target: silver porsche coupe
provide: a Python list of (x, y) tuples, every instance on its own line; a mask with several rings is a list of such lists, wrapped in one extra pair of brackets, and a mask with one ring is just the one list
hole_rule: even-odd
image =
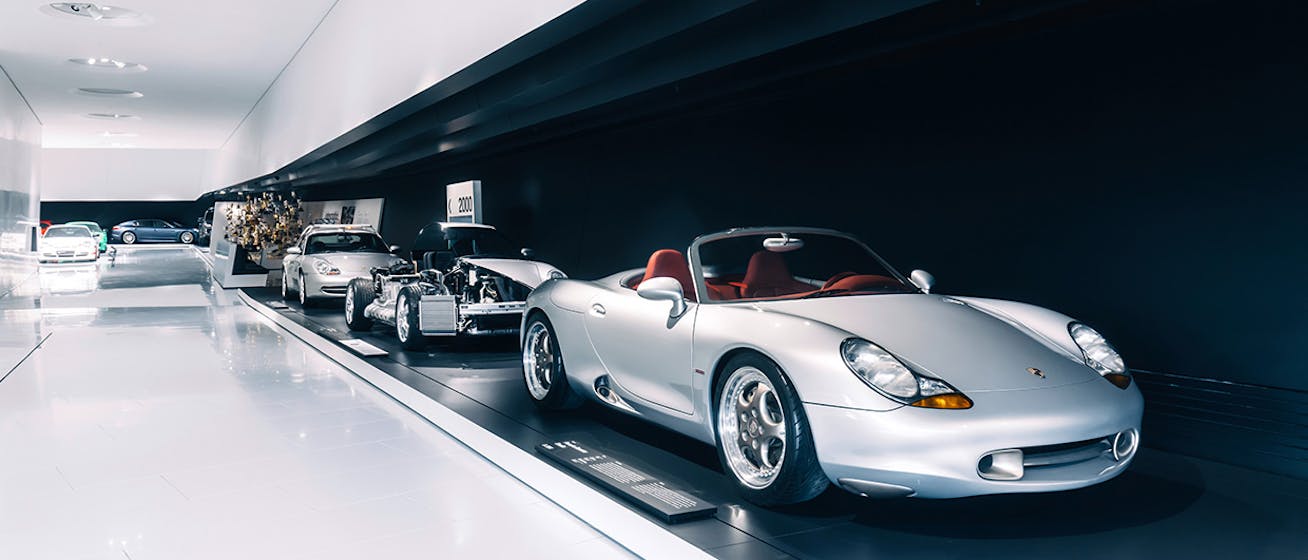
[(1056, 312), (1019, 302), (932, 294), (933, 277), (920, 269), (905, 278), (855, 237), (833, 230), (800, 227), (732, 229), (695, 238), (686, 255), (668, 248), (653, 253), (646, 266), (594, 280), (554, 279), (541, 284), (528, 297), (520, 336), (526, 391), (540, 408), (569, 409), (588, 399), (716, 446), (723, 468), (748, 500), (769, 506), (814, 499), (831, 484), (867, 497), (951, 498), (986, 494), (1057, 491), (1090, 486), (1118, 476), (1131, 462), (1139, 444), (1143, 399), (1120, 355), (1094, 328)]

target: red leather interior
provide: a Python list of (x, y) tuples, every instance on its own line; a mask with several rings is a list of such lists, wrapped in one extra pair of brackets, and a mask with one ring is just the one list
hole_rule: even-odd
[(815, 290), (814, 286), (795, 280), (791, 274), (787, 265), (781, 254), (768, 251), (758, 251), (751, 256), (742, 284), (741, 296), (746, 298), (761, 297), (773, 297)]
[[(686, 259), (679, 251), (668, 249), (661, 249), (653, 253), (648, 261), (645, 273), (640, 283), (655, 277), (668, 277), (676, 279), (681, 285), (685, 298), (692, 302), (697, 300), (694, 286)], [(639, 283), (635, 283), (632, 288), (638, 288)]]

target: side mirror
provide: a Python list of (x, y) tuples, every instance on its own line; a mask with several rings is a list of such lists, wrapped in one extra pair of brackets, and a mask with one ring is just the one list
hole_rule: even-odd
[(672, 302), (669, 316), (678, 317), (684, 313), (687, 307), (681, 284), (678, 280), (670, 277), (654, 277), (640, 283), (636, 291), (640, 297), (650, 300), (666, 300)]
[(400, 246), (396, 245), (391, 245), (388, 247), (388, 251), (392, 254), (398, 254), (400, 251)]
[(286, 254), (291, 255), (298, 255), (303, 253), (300, 248), (296, 246), (292, 246), (286, 250)]
[(930, 293), (935, 281), (933, 275), (921, 269), (918, 269), (911, 272), (910, 279), (913, 283), (925, 293)]
[(525, 258), (529, 259), (533, 259), (535, 256), (535, 250), (528, 248), (522, 248), (520, 252)]

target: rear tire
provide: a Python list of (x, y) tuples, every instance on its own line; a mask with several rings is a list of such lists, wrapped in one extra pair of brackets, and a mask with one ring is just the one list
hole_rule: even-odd
[(136, 243), (137, 237), (135, 233), (130, 231), (122, 233), (121, 239), (124, 244), (131, 245)]
[(291, 277), (284, 273), (282, 277), (281, 288), (281, 296), (283, 300), (291, 300), (291, 295), (294, 290), (291, 290), (289, 285)]
[(821, 469), (802, 403), (789, 380), (775, 363), (757, 354), (742, 354), (731, 359), (723, 368), (714, 385), (714, 421), (718, 455), (724, 471), (745, 498), (759, 505), (772, 506), (800, 503), (815, 498), (831, 485)]
[(370, 281), (362, 278), (351, 279), (347, 287), (344, 306), (347, 325), (350, 331), (369, 331), (373, 325), (373, 321), (364, 314), (365, 309), (375, 300), (375, 294)]
[(522, 344), (522, 361), (525, 385), (529, 396), (536, 406), (545, 410), (563, 410), (576, 408), (583, 403), (583, 399), (573, 391), (568, 381), (557, 338), (551, 324), (543, 313), (535, 312), (528, 321)]
[(421, 332), (419, 324), (419, 303), (421, 295), (408, 287), (400, 289), (396, 297), (396, 318), (397, 336), (404, 350), (423, 350), (426, 345), (426, 338)]

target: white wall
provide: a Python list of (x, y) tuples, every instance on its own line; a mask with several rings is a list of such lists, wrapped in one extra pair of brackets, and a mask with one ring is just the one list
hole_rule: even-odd
[(0, 67), (0, 298), (10, 292), (14, 285), (35, 271), (35, 262), (30, 254), (32, 229), (37, 226), (39, 218), (39, 205), (41, 194), (38, 164), (41, 139), (41, 124), (14, 87), (7, 74)]
[(396, 0), (382, 3), (366, 0), (340, 0), (294, 59), (216, 157), (204, 190), (219, 188), (273, 172), (580, 4), (580, 0)]
[(41, 199), (47, 201), (77, 201), (120, 200), (135, 201), (192, 200), (212, 189), (204, 179), (214, 154), (213, 150), (117, 149), (75, 148), (47, 148), (42, 151), (41, 163), (42, 183)]

